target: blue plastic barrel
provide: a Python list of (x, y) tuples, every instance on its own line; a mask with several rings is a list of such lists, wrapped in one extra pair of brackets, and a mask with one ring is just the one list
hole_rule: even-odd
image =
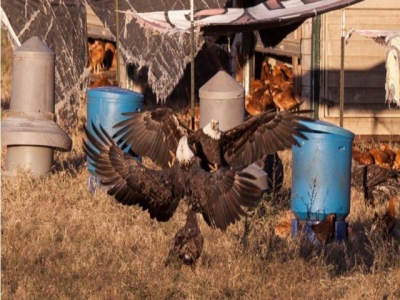
[(292, 151), (292, 199), (291, 208), (296, 217), (302, 220), (324, 220), (331, 213), (336, 213), (336, 221), (343, 221), (349, 213), (350, 209), (351, 169), (352, 145), (355, 135), (351, 132), (342, 128), (327, 122), (319, 121), (303, 123), (312, 130), (309, 132), (301, 132), (309, 139), (300, 141), (301, 147), (293, 146)]
[[(116, 124), (128, 118), (121, 114), (125, 112), (141, 111), (143, 107), (143, 95), (137, 92), (130, 90), (117, 87), (109, 87), (102, 87), (90, 89), (87, 92), (87, 121), (89, 132), (93, 133), (93, 129), (91, 123), (93, 120), (94, 125), (98, 127), (101, 124), (104, 129), (112, 136), (117, 131), (112, 127)], [(94, 177), (96, 175), (94, 167), (88, 158), (88, 170)], [(127, 152), (131, 149), (128, 147), (123, 150)]]

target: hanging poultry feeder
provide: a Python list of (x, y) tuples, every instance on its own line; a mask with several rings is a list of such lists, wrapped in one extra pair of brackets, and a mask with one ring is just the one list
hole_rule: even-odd
[(225, 71), (219, 71), (207, 82), (199, 89), (200, 105), (200, 127), (202, 128), (206, 125), (213, 119), (218, 120), (219, 124), (221, 130), (227, 130), (243, 122), (245, 114), (245, 92), (243, 86), (238, 83)]
[(296, 217), (292, 223), (292, 236), (296, 236), (300, 225), (303, 225), (303, 230), (313, 241), (314, 237), (311, 228), (311, 224), (317, 223), (327, 218), (330, 213), (334, 213), (336, 217), (335, 226), (335, 240), (343, 240), (346, 236), (346, 224), (345, 219), (349, 213), (350, 209), (351, 169), (352, 145), (355, 135), (351, 132), (328, 122), (318, 121), (306, 124), (310, 131), (304, 131), (302, 132), (308, 139), (299, 141), (301, 147), (293, 146), (292, 175), (292, 198), (291, 207), (293, 212)]
[(54, 93), (55, 75), (55, 52), (49, 48), (37, 37), (32, 37), (13, 52), (12, 78), (12, 84), (10, 108), (8, 116), (2, 123), (2, 142), (7, 148), (5, 167), (8, 174), (12, 175), (20, 168), (29, 170), (35, 175), (43, 175), (50, 172), (53, 162), (53, 150), (57, 149), (69, 151), (72, 145), (72, 141), (68, 136), (58, 125), (55, 121)]

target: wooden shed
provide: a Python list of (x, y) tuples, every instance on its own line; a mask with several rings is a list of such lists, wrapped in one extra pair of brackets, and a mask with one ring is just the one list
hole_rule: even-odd
[[(256, 58), (261, 54), (276, 57), (287, 57), (286, 61), (292, 64), (294, 73), (297, 79), (297, 88), (303, 99), (309, 99), (309, 106), (316, 110), (316, 118), (340, 125), (340, 90), (342, 47), (342, 39), (351, 29), (362, 30), (400, 30), (400, 0), (368, 0), (349, 7), (324, 14), (318, 20), (308, 19), (292, 32), (288, 34), (284, 40), (273, 48), (265, 48), (258, 42), (256, 46)], [(344, 46), (343, 64), (344, 76), (344, 103), (342, 120), (344, 128), (348, 129), (356, 134), (356, 140), (377, 140), (400, 141), (400, 109), (392, 108), (385, 102), (385, 87), (386, 69), (385, 65), (386, 47), (377, 43), (372, 39), (354, 34)]]

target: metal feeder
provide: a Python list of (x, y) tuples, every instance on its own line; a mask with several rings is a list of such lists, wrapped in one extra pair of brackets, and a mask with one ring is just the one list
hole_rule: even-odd
[(11, 103), (8, 117), (1, 123), (2, 131), (2, 142), (7, 148), (5, 167), (8, 174), (13, 175), (19, 168), (28, 169), (35, 175), (43, 175), (50, 172), (53, 162), (53, 152), (54, 148), (67, 151), (71, 150), (72, 142), (68, 136), (58, 125), (55, 121), (54, 89), (55, 81), (55, 52), (46, 46), (44, 42), (37, 37), (32, 37), (13, 52)]
[(292, 175), (292, 198), (291, 207), (293, 212), (296, 217), (292, 222), (292, 236), (296, 236), (300, 228), (308, 237), (312, 242), (315, 238), (310, 226), (323, 220), (331, 213), (336, 214), (335, 229), (335, 240), (343, 240), (346, 236), (346, 228), (347, 224), (345, 220), (350, 211), (351, 168), (352, 146), (355, 135), (351, 132), (328, 122), (318, 121), (305, 124), (311, 130), (302, 132), (308, 139), (299, 141), (301, 147), (293, 146)]
[(206, 83), (199, 89), (200, 105), (200, 126), (201, 128), (205, 126), (213, 119), (218, 120), (219, 124), (221, 130), (227, 130), (243, 122), (245, 115), (245, 91), (242, 85), (238, 84), (226, 71), (219, 71)]

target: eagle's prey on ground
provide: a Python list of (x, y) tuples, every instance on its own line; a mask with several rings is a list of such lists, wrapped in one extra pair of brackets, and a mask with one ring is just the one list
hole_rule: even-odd
[(158, 108), (152, 111), (124, 113), (127, 119), (113, 126), (118, 129), (114, 136), (118, 140), (118, 144), (123, 143), (130, 146), (137, 155), (150, 157), (155, 163), (164, 168), (168, 166), (170, 158), (170, 151), (175, 152), (180, 138), (184, 135), (188, 136), (188, 143), (195, 155), (200, 158), (202, 168), (209, 171), (209, 166), (217, 167), (222, 166), (229, 168), (249, 165), (269, 154), (273, 154), (278, 151), (287, 149), (294, 145), (299, 145), (299, 140), (307, 138), (300, 132), (308, 130), (306, 123), (314, 120), (298, 114), (310, 113), (309, 109), (297, 112), (287, 111), (278, 112), (274, 110), (268, 111), (256, 116), (249, 118), (242, 123), (226, 131), (219, 130), (219, 121), (213, 120), (203, 128), (194, 132), (181, 123), (171, 108)]
[(84, 150), (91, 161), (102, 184), (109, 187), (108, 193), (121, 203), (131, 205), (137, 205), (148, 211), (151, 218), (156, 218), (157, 221), (168, 221), (172, 216), (181, 200), (184, 200), (190, 209), (201, 214), (209, 226), (223, 230), (240, 219), (240, 217), (246, 215), (248, 209), (255, 208), (261, 199), (261, 190), (256, 184), (256, 178), (252, 175), (242, 171), (220, 167), (216, 172), (208, 173), (199, 166), (197, 158), (189, 148), (186, 135), (181, 137), (176, 148), (176, 161), (171, 167), (160, 170), (148, 169), (128, 153), (124, 153), (121, 149), (102, 127), (96, 128), (92, 123), (94, 135), (84, 128), (89, 141), (84, 141)]

